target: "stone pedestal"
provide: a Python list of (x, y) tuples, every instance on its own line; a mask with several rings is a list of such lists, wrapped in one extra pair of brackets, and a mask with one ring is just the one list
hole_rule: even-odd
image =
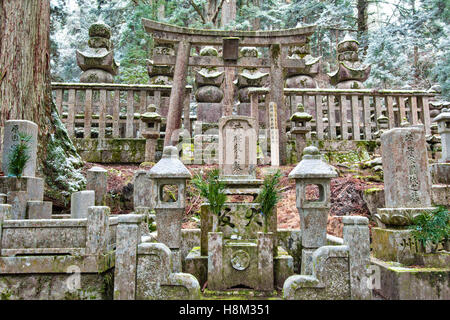
[(43, 179), (34, 177), (25, 177), (19, 178), (2, 176), (4, 177), (0, 177), (0, 193), (5, 194), (7, 203), (12, 205), (12, 218), (17, 219), (26, 219), (27, 201), (42, 201), (44, 196), (44, 183)]

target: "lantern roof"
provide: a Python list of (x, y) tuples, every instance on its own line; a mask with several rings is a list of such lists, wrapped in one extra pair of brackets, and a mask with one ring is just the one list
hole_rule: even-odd
[(303, 151), (303, 155), (302, 159), (294, 169), (290, 173), (288, 177), (294, 179), (317, 178), (333, 178), (337, 176), (335, 169), (323, 160), (318, 149), (313, 146), (308, 146)]
[(161, 159), (156, 165), (152, 167), (148, 173), (148, 177), (151, 178), (161, 179), (168, 178), (181, 178), (188, 179), (192, 178), (192, 176), (188, 169), (185, 166), (179, 159), (178, 153), (178, 149), (172, 146), (164, 147), (163, 154)]

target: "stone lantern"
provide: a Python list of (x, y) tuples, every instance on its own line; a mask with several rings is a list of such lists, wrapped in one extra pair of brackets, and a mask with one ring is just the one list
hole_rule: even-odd
[[(296, 180), (296, 205), (300, 215), (300, 219), (302, 235), (302, 247), (301, 274), (311, 274), (312, 270), (311, 262), (314, 251), (327, 243), (326, 237), (327, 221), (328, 214), (330, 207), (330, 183), (331, 179), (337, 176), (335, 169), (324, 161), (317, 148), (313, 146), (304, 148), (302, 161), (290, 172), (289, 177)], [(308, 185), (318, 186), (318, 198), (311, 200), (307, 198), (306, 191)]]
[(157, 164), (149, 170), (148, 177), (153, 180), (152, 192), (153, 202), (155, 205), (157, 229), (157, 241), (167, 245), (171, 250), (174, 256), (173, 263), (173, 272), (181, 272), (181, 258), (179, 250), (181, 243), (181, 226), (185, 208), (185, 201), (186, 180), (193, 178), (189, 171), (179, 159), (177, 147), (168, 146), (164, 148), (162, 158)]
[(290, 119), (293, 123), (293, 126), (290, 133), (296, 135), (296, 141), (297, 159), (301, 159), (302, 152), (306, 145), (306, 134), (312, 129), (307, 126), (307, 122), (311, 121), (312, 117), (309, 113), (305, 112), (303, 104), (299, 103), (297, 106), (297, 111), (292, 115)]
[(160, 134), (160, 129), (162, 118), (156, 111), (156, 105), (149, 105), (146, 113), (141, 116), (141, 121), (144, 122), (144, 127), (142, 135), (146, 140), (145, 157), (145, 162), (151, 162), (155, 161), (155, 155), (157, 140)]
[(438, 129), (438, 133), (440, 134), (441, 140), (442, 156), (438, 163), (432, 165), (432, 174), (433, 178), (437, 183), (450, 184), (450, 109), (443, 108), (441, 113), (432, 121), (437, 123)]

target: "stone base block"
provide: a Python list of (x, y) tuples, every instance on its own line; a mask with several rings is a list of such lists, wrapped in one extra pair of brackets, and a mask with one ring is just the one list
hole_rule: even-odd
[(198, 299), (200, 294), (200, 286), (198, 281), (192, 274), (182, 273), (175, 273), (171, 272), (173, 263), (171, 250), (162, 243), (141, 243), (138, 247), (138, 253), (136, 273), (136, 294), (135, 298), (138, 300), (166, 300), (170, 299), (177, 300)]
[(275, 285), (277, 289), (282, 289), (285, 281), (289, 277), (295, 274), (294, 269), (294, 261), (293, 257), (288, 254), (282, 247), (278, 247), (278, 256), (274, 257), (273, 261), (274, 269), (274, 279)]
[(27, 204), (27, 211), (26, 218), (29, 219), (51, 219), (52, 217), (52, 207), (53, 203), (50, 201), (28, 201)]
[(386, 261), (393, 261), (405, 264), (413, 264), (415, 260), (415, 255), (418, 251), (417, 244), (413, 241), (410, 230), (376, 228), (372, 228), (372, 253), (374, 257)]
[(449, 207), (450, 207), (450, 185), (433, 185), (432, 188), (432, 203), (436, 205), (443, 205)]
[(200, 247), (194, 247), (189, 253), (185, 259), (185, 262), (183, 271), (187, 273), (191, 274), (196, 277), (201, 287), (204, 285), (207, 280), (208, 270), (208, 256), (201, 256)]
[[(201, 256), (200, 247), (194, 247), (189, 253), (185, 259), (183, 272), (191, 274), (195, 276), (199, 282), (202, 288), (207, 280), (208, 266), (208, 256)], [(282, 289), (284, 283), (286, 279), (294, 274), (294, 261), (293, 257), (288, 254), (283, 248), (279, 246), (278, 249), (278, 256), (274, 257), (274, 279), (275, 285), (278, 289)]]
[(396, 300), (450, 300), (450, 268), (419, 268), (397, 267), (375, 258), (371, 258), (371, 263), (380, 269), (380, 280), (379, 287), (374, 289), (378, 294), (387, 299)]
[[(0, 300), (107, 300), (112, 299), (113, 285), (113, 276), (110, 271), (105, 273), (83, 273), (76, 275), (72, 273), (42, 274), (16, 274), (0, 275)], [(67, 285), (72, 282), (73, 288)], [(79, 276), (79, 280), (73, 278)]]
[(437, 184), (450, 184), (450, 163), (435, 163), (430, 166), (430, 170), (432, 179), (432, 183)]

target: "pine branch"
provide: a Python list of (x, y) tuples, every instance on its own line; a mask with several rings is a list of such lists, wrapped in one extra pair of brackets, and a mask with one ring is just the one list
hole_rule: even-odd
[(193, 0), (189, 0), (190, 4), (192, 5), (195, 10), (199, 15), (202, 21), (202, 22), (206, 24), (206, 19), (205, 19), (203, 14), (200, 9), (195, 3)]

